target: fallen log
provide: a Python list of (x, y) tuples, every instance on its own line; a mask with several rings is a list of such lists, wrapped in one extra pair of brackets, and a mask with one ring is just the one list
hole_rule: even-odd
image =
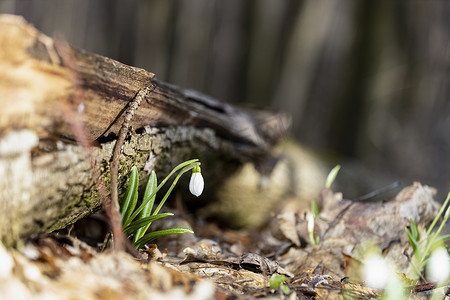
[(126, 140), (120, 157), (119, 190), (123, 192), (127, 176), (132, 166), (137, 165), (144, 179), (148, 170), (155, 169), (160, 179), (177, 164), (190, 158), (199, 158), (203, 166), (202, 171), (207, 183), (205, 200), (214, 193), (214, 188), (218, 185), (241, 164), (251, 162), (261, 169), (272, 169), (270, 149), (286, 132), (289, 122), (288, 118), (282, 114), (240, 109), (195, 91), (174, 86), (156, 79), (153, 73), (134, 67), (128, 66), (108, 58), (73, 48), (68, 53), (61, 50), (57, 41), (41, 33), (19, 16), (0, 15), (0, 157), (0, 239), (7, 245), (13, 245), (33, 235), (62, 228), (99, 209), (101, 204), (91, 173), (91, 167), (86, 159), (86, 149), (79, 145), (80, 137), (92, 146), (88, 150), (101, 170), (100, 178), (109, 186), (109, 165), (112, 153), (127, 105), (142, 88), (152, 86), (130, 123), (132, 128)]

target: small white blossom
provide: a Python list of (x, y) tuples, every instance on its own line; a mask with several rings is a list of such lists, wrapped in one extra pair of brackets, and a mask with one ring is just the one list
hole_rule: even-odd
[(449, 256), (446, 249), (444, 247), (440, 247), (433, 252), (427, 265), (427, 274), (429, 278), (433, 281), (442, 282), (448, 279), (450, 274), (450, 265)]
[(371, 254), (364, 260), (363, 273), (363, 277), (369, 287), (376, 289), (384, 289), (387, 283), (389, 275), (389, 270), (386, 261), (380, 256), (375, 254)]
[(307, 220), (307, 224), (308, 232), (312, 232), (314, 231), (315, 223), (314, 216), (311, 214), (309, 214)]
[(85, 105), (82, 103), (80, 103), (77, 108), (78, 113), (80, 113), (84, 112), (85, 109)]
[(197, 167), (193, 169), (193, 172), (190, 180), (189, 189), (192, 194), (198, 197), (198, 196), (202, 194), (204, 187), (204, 180), (200, 172), (200, 167), (197, 166)]

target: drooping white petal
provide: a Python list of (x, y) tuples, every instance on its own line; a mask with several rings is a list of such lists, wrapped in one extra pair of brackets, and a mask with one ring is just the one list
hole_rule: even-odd
[(444, 247), (440, 247), (434, 251), (427, 265), (427, 274), (429, 278), (433, 281), (442, 282), (448, 279), (450, 274), (450, 263), (449, 256), (446, 249)]
[(365, 259), (363, 267), (363, 276), (368, 286), (375, 289), (383, 289), (386, 285), (388, 280), (389, 270), (385, 260), (379, 255), (372, 254)]
[(203, 192), (204, 186), (204, 180), (201, 174), (196, 172), (194, 174), (193, 172), (190, 180), (189, 189), (192, 194), (198, 197)]
[(314, 220), (314, 216), (311, 214), (309, 214), (307, 220), (307, 224), (308, 232), (313, 232), (314, 230), (315, 224)]

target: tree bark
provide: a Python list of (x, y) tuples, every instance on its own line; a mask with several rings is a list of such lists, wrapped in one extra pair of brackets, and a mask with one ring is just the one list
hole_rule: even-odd
[(141, 69), (125, 65), (111, 59), (72, 48), (67, 52), (62, 51), (57, 40), (51, 39), (38, 31), (21, 17), (2, 14), (0, 21), (0, 163), (0, 238), (6, 245), (12, 245), (35, 234), (62, 228), (99, 209), (100, 202), (91, 173), (91, 167), (86, 159), (87, 151), (76, 142), (80, 137), (85, 139), (92, 145), (88, 150), (100, 167), (102, 180), (109, 184), (109, 163), (127, 105), (140, 89), (149, 86), (155, 87), (144, 99), (131, 122), (132, 128), (125, 143), (120, 157), (119, 180), (119, 190), (123, 192), (127, 176), (132, 166), (136, 164), (145, 180), (146, 171), (155, 169), (160, 179), (176, 165), (187, 159), (199, 158), (203, 166), (202, 170), (207, 186), (205, 200), (214, 193), (214, 188), (238, 166), (245, 162), (252, 162), (261, 169), (271, 165), (270, 149), (286, 132), (289, 122), (285, 115), (260, 111), (244, 110), (218, 101), (195, 91), (181, 88), (157, 80), (153, 74)]

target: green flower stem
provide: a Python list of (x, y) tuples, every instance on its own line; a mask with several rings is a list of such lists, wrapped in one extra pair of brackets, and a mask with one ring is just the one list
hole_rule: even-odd
[(193, 164), (193, 165), (186, 166), (186, 167), (182, 169), (175, 179), (164, 197), (161, 201), (156, 209), (152, 215), (156, 215), (162, 207), (169, 196), (171, 192), (177, 183), (180, 177), (185, 173), (190, 170), (194, 168), (197, 164)]
[[(438, 214), (434, 219), (432, 223), (427, 231), (427, 237), (430, 234), (433, 228), (440, 217), (444, 211), (447, 206), (447, 205), (450, 200), (450, 191), (449, 193), (443, 205), (442, 205), (440, 210)], [(444, 224), (445, 223), (448, 216), (447, 217), (443, 222), (442, 224)], [(442, 225), (441, 226), (442, 228)]]
[[(184, 167), (187, 168), (192, 169), (195, 165), (194, 163), (198, 162), (198, 159), (193, 159), (180, 164), (172, 170), (166, 178), (160, 183), (156, 189), (139, 207), (131, 216), (124, 225), (124, 227), (129, 225), (144, 208), (145, 206), (150, 200), (162, 187), (175, 172)], [(157, 207), (160, 209), (161, 204)], [(178, 174), (177, 179), (179, 176)]]
[(309, 238), (312, 246), (316, 246), (316, 241), (314, 237), (314, 233), (315, 232), (311, 231), (309, 233)]

